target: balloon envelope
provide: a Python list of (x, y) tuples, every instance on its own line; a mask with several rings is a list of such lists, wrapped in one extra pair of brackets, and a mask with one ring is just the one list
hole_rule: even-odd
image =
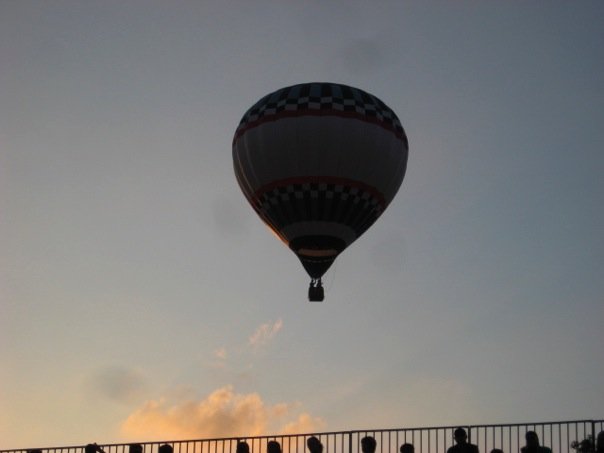
[(395, 196), (405, 176), (408, 153), (408, 141), (404, 130), (395, 113), (376, 97), (359, 89), (335, 83), (306, 83), (283, 88), (263, 97), (245, 113), (234, 135), (232, 150), (236, 178), (246, 198), (260, 217), (298, 257), (312, 279), (319, 279), (343, 250), (351, 244), (375, 222)]

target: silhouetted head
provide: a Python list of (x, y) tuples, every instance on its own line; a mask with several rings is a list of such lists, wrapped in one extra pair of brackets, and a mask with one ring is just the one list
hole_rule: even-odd
[(492, 449), (490, 453), (503, 453), (503, 450), (495, 448), (496, 449)]
[(236, 449), (236, 453), (249, 453), (249, 445), (244, 441), (239, 441), (237, 444)]
[(363, 453), (374, 453), (376, 449), (377, 444), (375, 438), (370, 436), (366, 436), (361, 439), (361, 448)]
[(600, 431), (597, 436), (596, 441), (596, 452), (601, 453), (599, 452), (604, 452), (604, 431)]
[(400, 453), (414, 453), (414, 447), (413, 445), (408, 443), (405, 443), (400, 446)]
[(323, 445), (322, 444), (317, 437), (313, 436), (312, 436), (307, 439), (307, 446), (310, 452), (313, 453), (322, 453), (323, 449)]
[(85, 453), (104, 453), (104, 452), (101, 447), (100, 447), (95, 443), (90, 443), (92, 444), (87, 444), (84, 449)]
[(129, 447), (129, 453), (143, 453), (143, 448), (142, 444), (136, 443), (134, 444), (130, 444)]
[(42, 450), (40, 449), (31, 449), (26, 452), (28, 453), (42, 453)]
[(467, 435), (466, 430), (460, 427), (460, 428), (455, 429), (454, 434), (454, 438), (457, 444), (465, 444), (467, 441)]
[(158, 453), (173, 453), (173, 448), (171, 445), (167, 444), (164, 444), (160, 446), (158, 450)]
[(281, 453), (281, 447), (279, 443), (279, 442), (272, 440), (267, 443), (267, 453)]
[(539, 447), (539, 439), (537, 434), (533, 431), (527, 431), (525, 435), (526, 442), (526, 446), (529, 447)]

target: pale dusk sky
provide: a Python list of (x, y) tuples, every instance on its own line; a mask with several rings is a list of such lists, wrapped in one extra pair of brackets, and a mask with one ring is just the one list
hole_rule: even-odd
[[(604, 2), (338, 1), (2, 1), (0, 12), (0, 448), (316, 431), (603, 418), (604, 330)], [(408, 173), (395, 200), (376, 224), (338, 259), (325, 278), (326, 300), (320, 304), (306, 302), (308, 278), (295, 256), (267, 230), (246, 202), (233, 176), (231, 138), (244, 111), (262, 96), (283, 86), (312, 81), (339, 82), (376, 94), (398, 114), (410, 140)]]

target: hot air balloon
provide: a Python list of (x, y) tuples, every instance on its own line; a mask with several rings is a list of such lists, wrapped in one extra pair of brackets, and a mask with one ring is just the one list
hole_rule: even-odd
[(285, 87), (263, 97), (244, 114), (234, 135), (232, 149), (234, 170), (239, 186), (256, 213), (297, 256), (310, 277), (309, 301), (323, 301), (324, 295), (321, 278), (337, 257), (375, 222), (396, 195), (405, 175), (408, 153), (407, 137), (396, 114), (378, 98), (362, 90), (341, 84), (314, 82)]

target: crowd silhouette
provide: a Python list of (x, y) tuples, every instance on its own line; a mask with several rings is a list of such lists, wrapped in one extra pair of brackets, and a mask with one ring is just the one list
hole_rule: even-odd
[[(453, 436), (455, 444), (447, 449), (447, 453), (480, 453), (478, 446), (468, 442), (468, 436), (466, 430), (460, 427), (454, 430)], [(521, 447), (519, 453), (552, 453), (551, 448), (541, 445), (538, 435), (535, 431), (527, 431), (525, 435), (525, 445)], [(360, 449), (362, 453), (375, 453), (377, 448), (377, 440), (371, 436), (366, 436), (360, 439)], [(309, 436), (305, 442), (309, 453), (323, 453), (324, 447), (319, 438), (315, 436)], [(582, 453), (604, 453), (604, 431), (600, 431), (594, 443), (592, 436), (590, 451), (582, 451)], [(266, 453), (282, 453), (281, 444), (275, 440), (267, 441)], [(103, 448), (95, 443), (84, 446), (84, 453), (106, 453)], [(250, 453), (250, 448), (248, 443), (244, 441), (237, 441), (235, 453)], [(128, 445), (128, 453), (144, 453), (144, 446), (138, 442)], [(406, 442), (400, 445), (399, 453), (415, 453), (415, 449), (413, 444)], [(174, 453), (173, 447), (168, 444), (163, 444), (158, 447), (158, 453)], [(506, 453), (500, 448), (493, 448), (489, 453)], [(42, 449), (30, 449), (26, 453), (43, 453)], [(385, 451), (380, 449), (380, 453)]]
[(415, 449), (413, 445), (414, 444), (407, 443), (403, 443), (400, 447), (400, 453), (415, 453)]
[(447, 453), (479, 453), (479, 450), (477, 446), (468, 442), (468, 437), (465, 429), (460, 427), (454, 430), (454, 438), (455, 444), (447, 450)]
[(312, 436), (308, 438), (307, 443), (307, 447), (310, 452), (311, 453), (322, 453), (323, 449), (323, 445), (322, 444), (318, 438), (314, 436)]
[(532, 431), (527, 431), (525, 435), (526, 445), (521, 448), (521, 453), (552, 453), (551, 448), (542, 446), (540, 444), (539, 438), (536, 432)]

